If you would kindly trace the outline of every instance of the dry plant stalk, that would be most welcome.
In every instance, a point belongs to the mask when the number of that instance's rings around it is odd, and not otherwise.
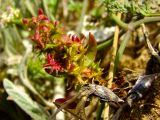
[[[118,24],[115,28],[114,41],[113,40],[112,51],[111,60],[109,72],[108,79],[109,79],[108,82],[108,86],[106,87],[111,88],[112,87],[112,83],[114,75],[114,64],[117,51],[118,41],[119,35],[120,29],[119,31],[119,27]],[[104,118],[102,119],[106,120],[109,120],[109,106],[107,102],[105,105],[104,114]],[[121,13],[118,13],[117,16],[119,18],[121,18]]]
[[[156,57],[160,64],[160,57],[156,51],[154,49],[150,42],[147,31],[144,24],[140,25],[142,26],[142,28],[144,35],[145,38],[149,49],[152,55]]]

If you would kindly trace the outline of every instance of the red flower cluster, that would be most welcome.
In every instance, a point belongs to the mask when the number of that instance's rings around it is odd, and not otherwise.
[[[45,44],[46,44],[50,34],[52,27],[48,25],[51,23],[51,22],[47,16],[43,14],[45,13],[42,11],[44,10],[40,9],[38,11],[38,16],[36,17],[32,17],[32,19],[31,20],[25,19],[23,19],[23,23],[30,26],[30,27],[34,29],[34,31],[35,31],[33,36],[31,38],[38,43],[38,47],[43,48],[45,48]],[[52,21],[52,25],[56,27],[58,23],[57,21],[53,22]]]
[[[42,21],[46,21],[47,22],[48,21],[49,23],[49,20],[47,16],[43,14],[45,13],[42,11],[44,10],[40,9],[38,11],[38,17],[32,17],[32,21],[35,23],[41,22]]]
[[[36,28],[35,33],[32,37],[32,40],[34,40],[38,42],[40,46],[40,47],[44,48],[45,47],[44,44],[44,40],[43,40],[45,36],[44,36],[43,32],[49,32],[49,28],[42,24],[39,23],[44,22],[49,22],[49,20],[47,16],[43,14],[45,13],[42,11],[44,10],[40,9],[38,11],[38,17],[32,17],[32,22],[36,24]]]
[[[69,70],[69,71],[74,68],[73,65],[66,67],[69,65],[66,65],[62,67],[59,61],[58,62],[55,58],[59,58],[62,63],[69,63],[67,59],[64,60],[63,56],[64,54],[67,55],[67,50],[65,50],[66,52],[64,53],[63,51],[61,54],[61,50],[64,51],[63,47],[64,48],[69,49],[73,44],[77,44],[79,46],[81,42],[79,37],[78,37],[75,35],[66,35],[64,32],[62,27],[60,27],[58,21],[50,21],[49,19],[44,13],[42,9],[39,9],[38,12],[38,16],[36,17],[32,17],[32,19],[23,19],[23,23],[27,25],[32,30],[34,34],[31,37],[31,39],[37,43],[37,48],[41,51],[45,52],[45,55],[47,52],[47,62],[44,66],[45,70],[49,72],[49,74],[53,73],[54,71],[58,72],[59,71],[61,72],[65,70],[63,69]],[[57,51],[52,54],[51,54],[49,51]],[[79,49],[77,48],[78,51],[77,52],[79,52]],[[54,58],[52,58],[52,56],[53,54]],[[75,50],[74,52],[76,52],[76,49]]]
[[[23,19],[23,23],[27,25],[33,33],[31,37],[34,42],[36,42],[36,48],[46,55],[47,55],[47,59],[46,64],[43,65],[44,69],[50,74],[55,75],[59,75],[54,73],[62,72],[60,74],[65,72],[68,74],[73,75],[77,75],[77,73],[82,74],[82,78],[83,77],[90,79],[90,76],[92,76],[94,70],[88,69],[83,70],[82,68],[86,66],[85,65],[83,66],[81,61],[85,60],[91,57],[86,57],[91,54],[89,53],[95,54],[94,53],[92,53],[97,50],[93,50],[93,52],[90,52],[92,47],[95,48],[96,44],[96,42],[92,34],[90,32],[89,36],[88,47],[86,49],[83,43],[85,43],[86,38],[83,34],[80,38],[78,36],[74,35],[67,35],[64,30],[64,28],[59,25],[58,21],[51,21],[44,13],[42,9],[38,9],[38,15],[37,17],[33,17],[30,19]]]
[[[57,71],[63,72],[64,69],[62,67],[59,62],[53,59],[51,54],[47,54],[47,64],[44,64],[44,69],[47,69],[45,70],[49,69],[50,70],[49,73],[50,74],[54,71],[59,72]]]

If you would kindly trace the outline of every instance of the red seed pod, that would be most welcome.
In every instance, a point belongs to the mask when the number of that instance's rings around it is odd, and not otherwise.
[[[38,15],[40,15],[44,14],[43,9],[41,7],[38,11]]]
[[[80,41],[80,39],[77,35],[75,38],[75,42],[79,43]]]
[[[36,30],[36,32],[34,36],[35,41],[36,40],[39,40],[40,38],[40,34],[38,30]]]
[[[57,20],[53,22],[53,25],[56,27],[59,23]]]
[[[25,19],[22,19],[23,24],[28,24],[29,20],[28,22],[28,19],[24,18]]]
[[[71,37],[72,41],[75,41],[75,37],[77,36],[73,35]]]
[[[38,18],[40,20],[47,20],[45,21],[49,20],[48,17],[42,14],[43,15],[39,15]]]

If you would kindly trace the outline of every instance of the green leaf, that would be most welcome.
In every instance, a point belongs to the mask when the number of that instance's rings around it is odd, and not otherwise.
[[[121,59],[127,44],[129,39],[130,39],[131,35],[131,31],[127,31],[127,33],[125,35],[124,39],[120,45],[119,49],[118,50],[116,56],[115,61],[114,65],[115,63],[114,70],[115,72],[117,68]]]
[[[112,44],[113,40],[111,39],[109,40],[107,40],[102,43],[101,42],[98,46],[97,44],[97,49],[98,51],[103,50]]]
[[[49,119],[49,115],[45,109],[36,102],[31,99],[23,90],[21,90],[10,81],[8,79],[4,79],[3,81],[3,85],[5,89],[9,96],[11,96],[11,97],[16,104],[18,104],[19,107],[25,111],[28,115],[35,120],[47,120]]]
[[[96,41],[94,37],[90,32],[89,34],[88,48],[87,50],[84,58],[84,64],[83,65],[87,67],[89,66],[94,62],[97,51],[97,45]]]

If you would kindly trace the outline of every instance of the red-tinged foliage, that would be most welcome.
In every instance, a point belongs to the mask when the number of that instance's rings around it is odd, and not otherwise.
[[[92,35],[90,31],[89,34],[89,45],[92,46],[96,46],[96,44],[97,44],[95,39],[93,35],[93,33]]]

